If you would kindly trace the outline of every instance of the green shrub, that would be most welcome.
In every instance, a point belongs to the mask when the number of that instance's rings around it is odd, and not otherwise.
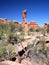
[[[33,47],[34,44],[29,44],[27,47],[28,49]]]
[[[41,30],[42,29],[38,28],[34,31],[38,32],[41,31]]]
[[[23,27],[20,25],[18,28],[19,32],[22,32],[23,31]]]
[[[47,30],[47,33],[49,33],[49,23],[48,26],[46,30]]]
[[[25,40],[23,35],[20,35],[19,37],[20,41],[24,41]]]
[[[32,28],[29,29],[30,32],[34,32],[34,29]]]
[[[21,35],[23,35],[24,37],[25,34],[23,30],[20,34]]]
[[[0,46],[0,57],[3,56],[4,56],[5,52],[5,46]]]
[[[41,31],[44,36],[45,36],[46,31],[47,30],[42,28]]]
[[[12,52],[14,50],[14,46],[12,44],[8,44],[8,46],[7,47],[9,52]]]
[[[46,52],[49,53],[49,47],[46,47]]]
[[[10,54],[11,58],[15,58],[16,56],[16,52],[15,54],[14,52]]]

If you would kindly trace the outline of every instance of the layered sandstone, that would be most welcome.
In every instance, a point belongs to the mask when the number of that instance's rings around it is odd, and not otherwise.
[[[30,22],[29,26],[29,30],[31,28],[37,29],[35,28],[39,28],[39,25],[35,22]]]

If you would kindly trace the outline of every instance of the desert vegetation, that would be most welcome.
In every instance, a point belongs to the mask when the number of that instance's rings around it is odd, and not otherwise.
[[[47,32],[47,36],[49,34],[49,25],[48,26],[47,29],[39,28],[38,29],[32,29],[33,28],[29,29],[29,31],[25,32],[22,27],[22,26],[18,26],[18,25],[16,25],[13,23],[13,21],[10,21],[10,23],[5,25],[5,24],[0,24],[0,61],[11,60],[14,58],[14,61],[15,61],[15,59],[17,59],[18,57],[19,61],[21,63],[22,59],[25,59],[29,57],[31,61],[34,61],[38,63],[39,62],[39,59],[43,63],[43,65],[45,64],[45,65],[49,65],[49,46],[46,46],[45,37]],[[25,47],[23,46],[22,42],[24,43],[26,40],[25,38],[26,36],[30,36],[32,37],[36,35],[36,37],[34,41],[31,41],[31,43],[30,43]],[[19,47],[20,46],[22,47],[22,50],[19,51],[18,49],[17,46]],[[43,34],[43,37],[38,36],[38,33],[40,33]],[[36,42],[37,35],[38,36],[39,41]],[[27,33],[27,35],[25,33]],[[28,41],[28,38],[27,41]],[[21,54],[19,55],[19,54]],[[27,43],[27,42],[26,42]],[[21,55],[21,56],[20,55]]]

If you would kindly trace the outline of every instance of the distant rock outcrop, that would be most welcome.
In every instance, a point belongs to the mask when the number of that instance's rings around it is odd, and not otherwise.
[[[25,10],[22,11],[22,19],[23,19],[21,24],[19,22],[15,21],[13,21],[13,23],[19,26],[21,25],[22,26],[24,30],[24,31],[28,31],[31,27],[32,28],[36,29],[40,27],[37,23],[36,21],[33,21],[29,23],[28,24],[26,18],[27,12],[26,8]],[[0,18],[0,24],[8,24],[10,22],[5,18]],[[45,23],[43,27],[43,28],[47,28],[47,27],[49,23]]]
[[[45,23],[43,27],[43,28],[47,28],[49,23]]]

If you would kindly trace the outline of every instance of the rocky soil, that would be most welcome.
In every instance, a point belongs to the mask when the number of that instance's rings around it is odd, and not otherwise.
[[[28,57],[21,59],[21,61],[20,63],[18,58],[17,57],[15,61],[6,60],[1,62],[0,61],[0,65],[49,65],[49,54],[48,54],[46,59],[46,56],[42,53],[38,53],[36,50],[31,50],[29,53],[29,57]],[[28,43],[31,43],[34,39],[35,41],[36,36],[32,36],[31,38],[26,39],[26,41],[22,42],[22,44],[24,48],[27,47]],[[19,48],[22,48],[20,46],[19,44]],[[37,54],[35,53],[37,52]],[[27,42],[27,43],[26,44],[26,42]],[[28,50],[28,49],[27,48],[27,50]],[[29,50],[30,50],[30,49],[29,48]],[[22,55],[22,57],[23,57],[23,56]]]

